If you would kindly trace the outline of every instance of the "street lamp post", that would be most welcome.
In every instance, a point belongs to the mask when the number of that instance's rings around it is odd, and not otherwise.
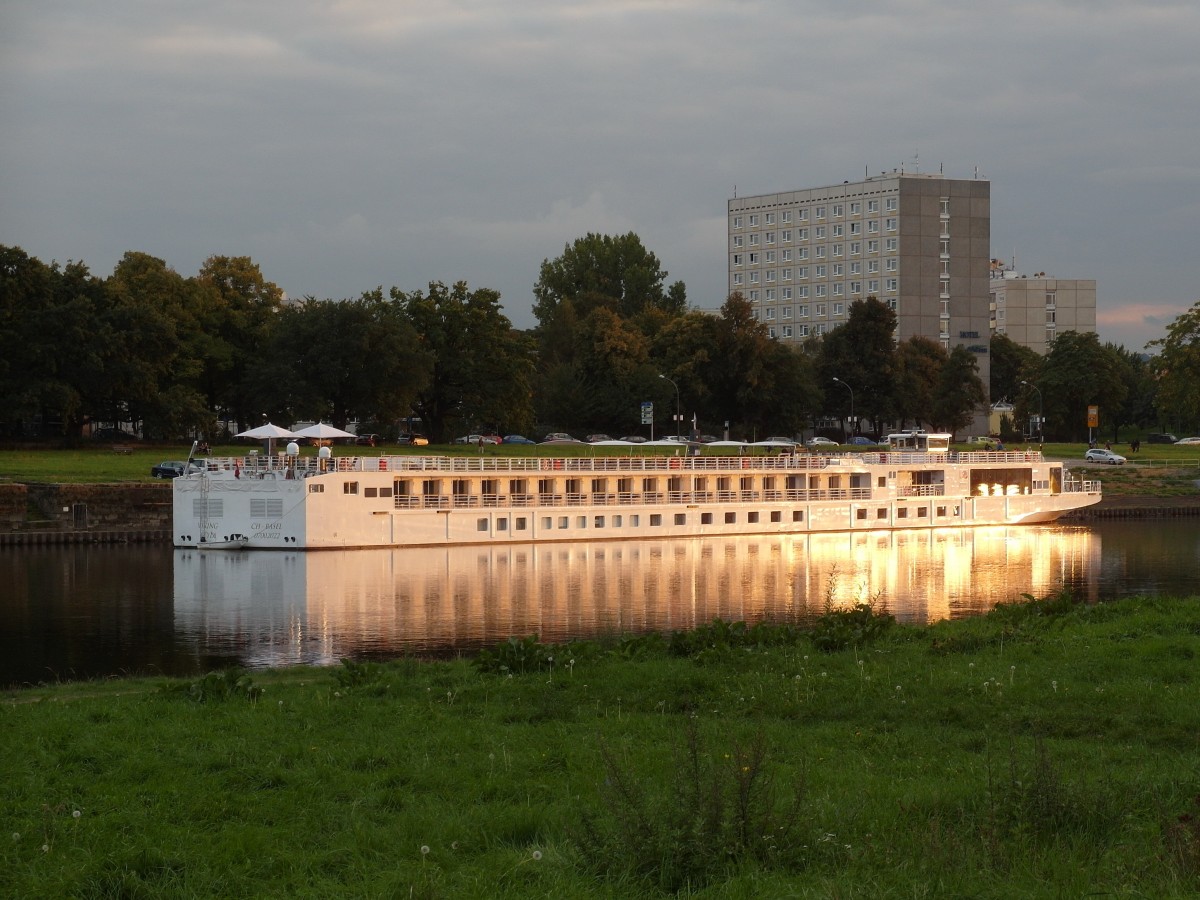
[[[1039,444],[1043,443],[1044,411],[1042,393],[1039,388],[1026,380],[1022,380],[1020,384],[1029,387],[1036,391],[1039,399],[1038,432]]]
[[[674,418],[676,425],[677,438],[681,436],[681,425],[682,419],[680,397],[678,385],[674,381],[663,374],[659,374],[660,379],[666,380],[674,386],[676,395],[676,410]]]
[[[836,377],[832,377],[833,382],[838,383],[847,388],[850,393],[850,420],[856,424],[854,413],[854,393],[850,385]],[[843,439],[845,436],[844,420],[843,421]]]

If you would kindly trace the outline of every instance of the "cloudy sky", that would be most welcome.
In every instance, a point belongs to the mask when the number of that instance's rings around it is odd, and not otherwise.
[[[128,249],[152,254],[189,276],[212,254],[248,255],[291,296],[354,297],[377,286],[419,289],[435,279],[497,289],[514,324],[533,325],[531,289],[542,262],[585,233],[637,233],[698,307],[718,307],[725,295],[725,205],[728,197],[832,184],[903,166],[992,181],[992,252],[1028,272],[1098,280],[1100,336],[1137,350],[1200,297],[1196,268],[1200,213],[1200,8],[1196,0],[1045,0],[984,3],[947,0],[645,0],[485,0],[417,3],[410,0],[2,0],[0,9],[0,240],[45,261],[79,259],[104,276]]]

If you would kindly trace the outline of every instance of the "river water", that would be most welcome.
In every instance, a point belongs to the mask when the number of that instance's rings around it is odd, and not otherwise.
[[[919,623],[978,614],[1027,593],[1040,596],[1066,586],[1090,601],[1139,594],[1187,595],[1200,593],[1200,519],[1176,519],[1048,526],[764,537],[359,551],[204,553],[149,546],[100,546],[0,549],[0,685],[126,674],[190,674],[230,665],[256,667],[335,663],[343,657],[379,658],[406,653],[440,654],[464,651],[532,633],[551,643],[604,633],[683,630],[714,619],[800,621],[822,610],[827,599],[841,605],[870,598],[905,622]]]

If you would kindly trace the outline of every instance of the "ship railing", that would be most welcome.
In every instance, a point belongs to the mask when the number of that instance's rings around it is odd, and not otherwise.
[[[1004,463],[1043,462],[1043,454],[1037,450],[1006,450],[1004,451],[975,451],[955,452],[951,454],[952,461],[962,463],[990,464],[999,462]]]
[[[1101,480],[1088,480],[1066,479],[1063,483],[1062,489],[1064,493],[1100,493],[1102,484]]]
[[[482,505],[485,507],[498,507],[503,505],[503,496],[498,494],[482,494]]]
[[[393,499],[393,506],[398,509],[421,508],[423,497],[411,495],[396,495]]]
[[[568,493],[564,496],[566,497],[566,505],[571,506],[575,506],[586,505],[588,500],[588,495],[581,493]]]
[[[422,498],[422,507],[428,509],[450,509],[450,497],[439,495],[427,495]]]
[[[535,495],[527,493],[518,493],[509,495],[511,505],[515,507],[526,507],[535,505]]]
[[[904,497],[945,496],[945,484],[933,484],[931,485],[911,485],[903,487],[898,490],[898,495]]]
[[[452,506],[455,508],[475,508],[481,505],[481,500],[484,506],[491,505],[495,506],[500,504],[496,503],[489,504],[487,495],[481,497],[473,495],[463,494],[452,495]]]

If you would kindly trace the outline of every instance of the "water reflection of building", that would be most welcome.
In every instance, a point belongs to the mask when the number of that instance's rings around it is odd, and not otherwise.
[[[821,611],[828,597],[838,606],[873,598],[903,621],[920,622],[976,614],[1026,593],[1044,594],[1064,583],[1094,599],[1095,588],[1082,573],[1099,571],[1100,538],[1088,530],[1059,527],[1022,527],[660,541],[236,554],[175,551],[175,620],[181,639],[201,642],[209,652],[239,651],[249,665],[335,661],[344,655],[468,648],[534,633],[554,642],[603,633],[685,629],[714,619],[793,621]]]

